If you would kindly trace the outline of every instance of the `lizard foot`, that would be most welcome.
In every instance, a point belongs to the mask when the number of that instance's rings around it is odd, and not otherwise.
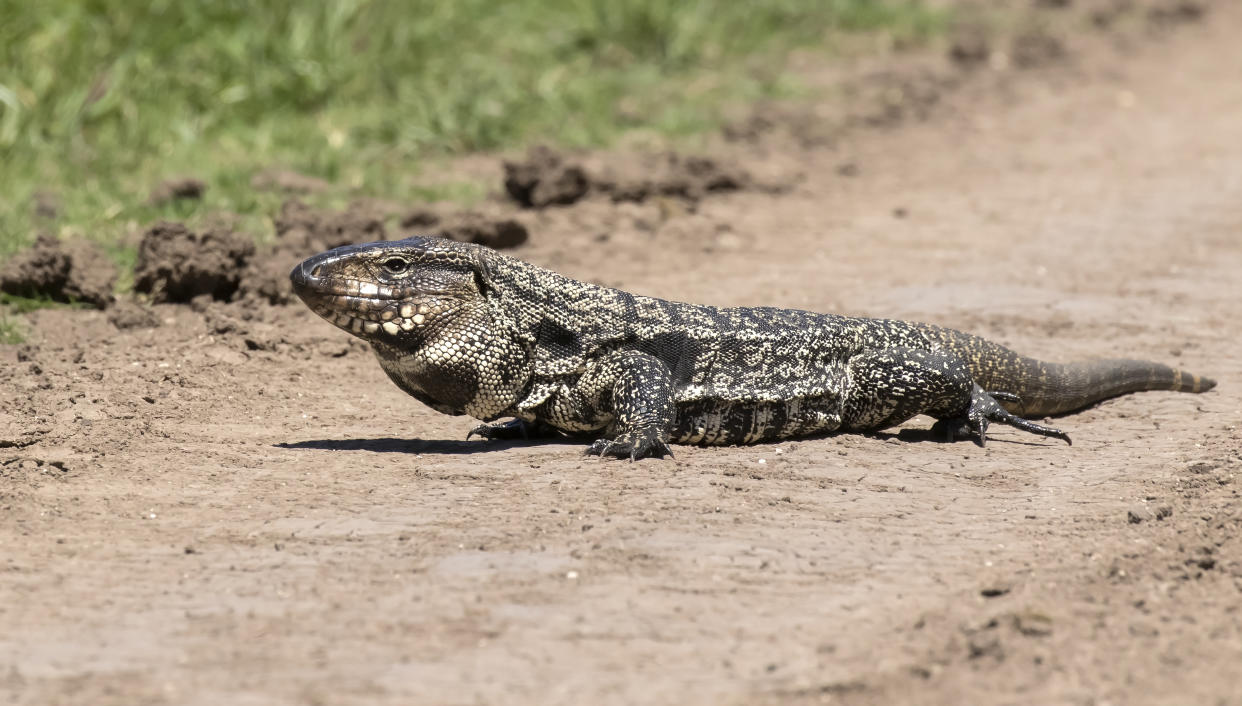
[[[1072,444],[1070,437],[1063,431],[1018,417],[1007,411],[998,404],[997,399],[1009,402],[1019,401],[1016,395],[1008,393],[993,393],[985,392],[976,386],[970,407],[964,417],[952,417],[938,420],[933,427],[933,433],[944,433],[947,440],[951,442],[957,438],[968,438],[973,435],[976,441],[982,448],[986,443],[986,433],[990,422],[1002,423],[1025,431],[1043,436],[1062,439],[1068,444]]]
[[[967,439],[975,435],[976,430],[972,428],[965,417],[938,419],[933,425],[930,431],[933,437],[941,437],[946,442],[950,443],[958,439]]]
[[[642,429],[624,432],[618,435],[613,439],[598,438],[586,451],[586,455],[611,456],[617,458],[628,458],[631,462],[641,458],[651,457],[662,458],[666,455],[672,459],[673,453],[666,442],[661,439],[659,433],[653,429]]]

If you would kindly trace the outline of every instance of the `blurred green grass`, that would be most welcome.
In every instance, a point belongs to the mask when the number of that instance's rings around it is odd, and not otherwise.
[[[0,344],[13,344],[22,343],[25,339],[22,327],[15,315],[25,314],[38,309],[55,308],[85,308],[82,304],[58,302],[46,297],[29,297],[12,295],[5,293],[0,293]]]
[[[840,36],[878,32],[906,42],[939,32],[947,18],[916,0],[771,0],[757,4],[719,0],[517,0],[337,0],[326,2],[211,0],[0,0],[0,259],[29,243],[39,229],[96,239],[123,264],[132,256],[132,235],[143,224],[160,217],[192,220],[220,210],[241,215],[243,226],[261,236],[284,196],[250,189],[251,175],[265,167],[283,167],[333,182],[325,201],[361,195],[405,200],[480,197],[485,186],[465,183],[430,189],[411,186],[411,175],[435,167],[437,156],[547,141],[572,146],[602,145],[631,129],[678,137],[715,126],[724,107],[786,90],[780,70],[787,51],[801,47],[831,48]],[[185,173],[209,183],[205,199],[150,206],[146,198],[159,179]],[[30,204],[39,192],[54,195],[57,217],[41,220]]]
[[[21,343],[25,341],[24,335],[17,322],[9,318],[7,314],[0,310],[0,344],[6,344],[11,345]]]

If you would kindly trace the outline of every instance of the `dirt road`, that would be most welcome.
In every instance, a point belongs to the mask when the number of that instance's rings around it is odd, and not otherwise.
[[[604,200],[522,215],[533,235],[515,254],[570,274],[650,295],[724,305],[763,304],[929,321],[973,331],[1048,360],[1124,355],[1171,362],[1220,381],[1210,394],[1140,393],[1059,420],[1074,446],[997,427],[988,447],[930,442],[925,418],[882,436],[844,436],[741,448],[677,448],[677,461],[608,462],[582,456],[580,445],[462,442],[470,421],[436,415],[394,388],[364,350],[299,307],[155,307],[160,326],[117,329],[104,312],[46,311],[31,314],[31,343],[0,350],[0,694],[19,704],[516,703],[1009,703],[1242,704],[1242,442],[1242,41],[1242,14],[1224,4],[1194,26],[1117,49],[1100,41],[1052,66],[945,93],[929,120],[853,132],[827,145],[774,137],[718,147],[794,184],[791,190],[752,189],[705,199],[687,211],[660,201],[615,205]]]

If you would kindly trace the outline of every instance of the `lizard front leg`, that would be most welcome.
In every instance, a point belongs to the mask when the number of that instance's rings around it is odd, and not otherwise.
[[[636,460],[640,458],[673,456],[667,443],[674,410],[672,396],[673,384],[670,372],[663,362],[645,353],[627,351],[615,353],[603,361],[579,383],[585,393],[597,399],[596,408],[613,418],[603,435],[587,449],[587,454]]]

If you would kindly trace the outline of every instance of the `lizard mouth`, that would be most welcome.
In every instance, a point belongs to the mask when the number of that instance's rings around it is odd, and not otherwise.
[[[384,302],[399,298],[400,293],[388,287],[365,281],[343,277],[329,277],[322,274],[326,260],[326,256],[334,253],[327,253],[307,259],[299,264],[290,272],[290,280],[296,293],[305,300],[307,295],[346,297],[352,299],[361,301],[374,300]]]
[[[293,268],[290,278],[295,293],[317,315],[344,330],[364,338],[382,332],[392,337],[412,330],[425,321],[425,308],[405,302],[407,292],[370,282],[339,276],[325,276],[331,262],[342,255],[335,250],[307,259]]]

